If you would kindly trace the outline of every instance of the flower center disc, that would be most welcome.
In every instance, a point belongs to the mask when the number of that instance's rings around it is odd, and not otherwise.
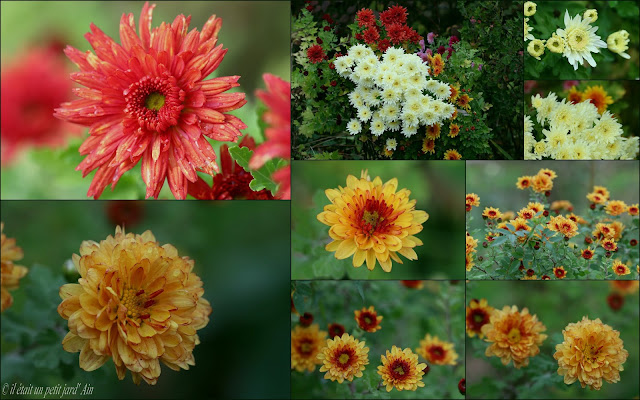
[[[162,74],[164,75],[154,77],[146,76],[131,85],[123,93],[126,104],[125,113],[144,130],[154,132],[163,132],[172,126],[177,125],[181,112],[184,107],[185,92],[178,86],[175,78],[167,73]]]
[[[379,215],[377,211],[370,212],[368,211],[364,211],[362,219],[365,223],[371,225],[374,230],[379,221]]]
[[[485,317],[484,318],[484,314],[479,313],[475,313],[473,317],[474,322],[479,323],[483,322]]]
[[[512,328],[507,335],[509,340],[512,342],[517,343],[521,340],[521,334],[518,328]]]
[[[161,109],[164,105],[165,101],[165,96],[158,92],[153,92],[146,98],[145,103],[146,108],[151,109],[149,110],[157,111]]]
[[[339,358],[339,362],[342,364],[346,364],[349,360],[349,355],[345,353],[342,353]]]
[[[395,372],[400,375],[404,375],[405,373],[404,369],[403,369],[402,365],[398,365],[398,366],[394,368],[394,372]]]
[[[307,354],[311,352],[311,344],[307,342],[305,342],[301,344],[300,348],[302,353]]]
[[[588,37],[587,32],[582,29],[576,29],[568,35],[568,40],[571,47],[576,50],[582,50],[587,46],[588,42]]]

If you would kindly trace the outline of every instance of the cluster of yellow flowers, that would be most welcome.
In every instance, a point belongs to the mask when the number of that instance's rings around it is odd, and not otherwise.
[[[296,325],[291,334],[291,367],[299,372],[314,372],[317,365],[321,365],[319,372],[326,372],[323,378],[340,383],[347,381],[352,382],[354,378],[360,378],[369,363],[369,348],[363,340],[359,340],[345,331],[327,340],[327,332],[319,330],[317,323],[308,325]],[[418,355],[434,365],[455,365],[458,358],[452,343],[441,340],[427,333],[414,354],[413,349],[394,346],[381,355],[381,364],[377,368],[377,373],[381,376],[382,384],[389,393],[394,387],[399,391],[405,390],[414,391],[419,387],[424,387],[423,377],[428,364],[419,362]],[[374,333],[381,329],[380,323],[383,317],[378,314],[373,306],[354,311],[359,328],[366,332]]]
[[[628,138],[624,137],[622,126],[618,120],[608,110],[600,113],[594,103],[585,101],[576,103],[563,99],[559,100],[557,95],[551,91],[545,99],[538,94],[532,97],[531,103],[536,112],[536,118],[542,129],[542,139],[537,142],[533,123],[530,116],[526,115],[524,119],[524,160],[538,160],[545,158],[564,160],[589,159],[634,159],[639,151],[639,141],[637,136]]]
[[[564,383],[571,384],[578,380],[582,387],[588,386],[592,389],[599,390],[602,386],[603,380],[609,383],[618,382],[628,355],[620,338],[620,333],[608,325],[602,323],[600,319],[591,320],[584,316],[580,322],[569,323],[563,331],[564,341],[555,346],[556,352],[552,355],[558,362],[558,374],[564,377]],[[488,357],[495,356],[500,358],[503,365],[507,365],[512,361],[516,369],[528,366],[530,358],[540,354],[540,347],[548,336],[544,333],[547,327],[525,308],[519,311],[517,306],[504,306],[501,310],[492,308],[485,299],[477,300],[473,298],[466,310],[466,329],[469,337],[477,336],[490,344],[484,353]]]
[[[527,47],[528,54],[540,61],[546,49],[553,53],[560,54],[572,65],[575,70],[586,61],[592,67],[596,67],[597,64],[591,53],[599,53],[601,48],[606,48],[626,59],[631,57],[625,52],[628,48],[629,34],[625,29],[612,33],[607,39],[606,43],[596,33],[599,27],[590,25],[597,21],[598,17],[597,9],[587,9],[582,15],[578,14],[571,18],[567,9],[565,10],[564,21],[564,29],[559,27],[548,39],[538,39],[531,33],[534,29],[529,23],[529,17],[533,17],[537,10],[535,2],[527,1],[524,5],[524,42],[530,41]]]

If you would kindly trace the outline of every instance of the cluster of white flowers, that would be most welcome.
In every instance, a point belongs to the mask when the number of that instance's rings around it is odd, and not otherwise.
[[[638,153],[639,147],[638,137],[626,138],[622,136],[623,132],[621,124],[606,110],[601,116],[594,105],[590,102],[570,103],[563,99],[559,101],[555,93],[550,93],[545,99],[538,95],[532,96],[532,105],[536,111],[537,122],[542,126],[543,140],[536,141],[533,131],[534,126],[530,116],[524,116],[524,144],[525,148],[524,159],[529,160],[537,160],[545,158],[569,160],[584,159],[634,159]]]
[[[599,27],[591,25],[598,19],[597,9],[588,9],[582,15],[578,14],[571,18],[566,9],[564,19],[565,29],[558,28],[549,39],[543,40],[534,37],[531,32],[534,28],[528,25],[529,18],[524,18],[524,41],[530,41],[527,47],[528,53],[538,60],[544,54],[545,48],[554,53],[562,54],[576,71],[585,61],[594,68],[597,64],[591,53],[599,53],[601,48],[606,48],[626,59],[631,57],[625,52],[628,48],[629,36],[627,31],[623,30],[613,33],[608,37],[606,43],[595,33]],[[536,4],[528,0],[524,5],[524,13],[525,17],[533,16],[536,12]]]
[[[455,107],[447,102],[451,94],[451,89],[448,84],[429,78],[429,68],[416,54],[405,54],[403,49],[391,47],[383,54],[382,59],[378,59],[372,49],[365,45],[359,44],[351,47],[347,55],[337,58],[334,64],[337,72],[343,77],[348,78],[356,84],[355,89],[348,95],[350,103],[357,111],[357,118],[351,119],[347,125],[348,132],[354,136],[362,131],[362,123],[368,122],[373,135],[380,136],[386,131],[400,131],[407,137],[413,136],[421,125],[433,125],[451,117],[455,111]]]

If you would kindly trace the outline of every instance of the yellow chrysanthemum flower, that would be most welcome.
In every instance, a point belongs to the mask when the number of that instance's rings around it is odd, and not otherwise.
[[[370,306],[369,308],[364,308],[364,307],[360,310],[354,310],[355,317],[354,317],[360,328],[368,332],[375,332],[381,329],[380,323],[384,317],[379,315],[378,314],[374,307]]]
[[[359,267],[366,261],[368,270],[373,270],[378,261],[384,271],[390,272],[392,268],[392,260],[402,264],[399,254],[411,260],[417,260],[417,255],[413,248],[422,245],[422,241],[413,235],[423,230],[422,224],[430,217],[425,211],[415,210],[416,200],[409,200],[410,191],[406,189],[397,190],[398,182],[396,178],[390,180],[383,184],[378,176],[372,182],[367,175],[365,170],[359,180],[351,174],[347,178],[347,188],[327,189],[325,193],[331,204],[325,206],[323,212],[317,215],[317,219],[324,224],[330,226],[329,235],[334,240],[325,247],[327,251],[334,252],[337,259],[343,259],[353,256],[353,267]]]
[[[547,228],[552,231],[561,233],[566,237],[570,238],[576,236],[578,233],[578,227],[576,223],[570,219],[566,218],[561,215],[550,218],[552,219],[547,223]]]
[[[12,305],[13,299],[9,291],[18,288],[20,279],[26,275],[28,271],[26,267],[14,264],[14,262],[23,258],[23,252],[21,248],[16,245],[16,240],[12,238],[7,238],[3,231],[4,223],[0,223],[1,251],[0,293],[1,311],[3,312]]]
[[[524,3],[524,15],[528,17],[531,16],[533,16],[536,12],[536,8],[537,8],[535,3],[531,1],[528,1]]]
[[[563,38],[553,33],[551,38],[547,40],[545,45],[547,49],[554,53],[563,53],[565,45],[565,42]]]
[[[553,181],[554,177],[551,176],[547,173],[543,173],[542,170],[532,178],[532,187],[535,192],[541,193],[546,191],[550,191],[553,187]]]
[[[630,59],[630,55],[625,52],[628,50],[629,36],[628,32],[625,30],[620,30],[622,31],[615,32],[609,35],[607,39],[607,48],[611,51],[617,54],[626,59]]]
[[[564,381],[568,386],[578,380],[583,388],[588,385],[591,390],[600,390],[603,380],[609,383],[614,383],[620,380],[619,372],[623,370],[623,364],[627,361],[628,353],[623,346],[623,342],[620,338],[620,333],[609,326],[602,323],[600,319],[591,320],[584,315],[582,321],[568,324],[563,331],[564,341],[556,346],[554,357],[558,362],[558,374],[564,376]]]
[[[314,371],[317,365],[321,365],[323,361],[317,357],[323,350],[326,345],[327,331],[319,331],[319,327],[316,323],[306,327],[298,325],[291,332],[291,368],[303,373],[306,369],[310,372]]]
[[[466,194],[465,200],[466,202],[466,211],[468,212],[471,210],[472,206],[476,206],[476,207],[480,205],[480,200],[479,196],[474,193],[473,193]]]
[[[611,200],[606,204],[605,209],[606,213],[613,216],[617,216],[622,214],[626,212],[627,210],[627,206],[624,201],[618,200]]]
[[[504,365],[508,365],[512,359],[514,363],[514,366],[518,369],[529,364],[529,357],[533,357],[540,352],[539,347],[546,338],[546,334],[540,333],[546,331],[546,327],[537,319],[536,315],[529,314],[528,309],[524,308],[519,312],[517,306],[504,306],[503,310],[494,310],[490,317],[490,322],[482,327],[482,332],[486,337],[484,340],[491,343],[485,352],[486,357],[495,356],[499,357]]]
[[[460,153],[456,150],[454,149],[450,149],[446,151],[443,158],[445,160],[458,160],[462,159],[462,157]]]
[[[638,216],[639,214],[639,204],[637,203],[635,204],[629,205],[627,209],[628,214],[632,216]]]
[[[620,261],[621,260],[615,260],[612,265],[612,269],[615,274],[619,276],[622,276],[630,274],[631,272],[628,266]]]
[[[431,336],[430,334],[426,334],[425,338],[420,341],[420,347],[415,351],[430,363],[437,365],[455,365],[458,355],[455,351],[453,343],[440,340],[437,336]]]
[[[553,268],[553,272],[557,279],[564,279],[566,276],[566,271],[563,266],[558,266],[560,267],[555,267]]]
[[[542,40],[538,39],[534,39],[528,44],[527,48],[527,52],[537,60],[541,60],[540,55],[541,57],[544,53],[545,47],[545,42]]]
[[[612,97],[608,95],[607,91],[600,85],[594,85],[586,88],[582,94],[582,101],[588,101],[592,103],[598,109],[598,113],[602,114],[606,111],[608,106],[614,103]]]
[[[72,260],[80,276],[77,284],[65,284],[60,289],[61,303],[58,307],[58,313],[67,320],[70,331],[63,340],[63,348],[69,352],[80,352],[80,367],[89,372],[102,366],[109,358],[113,359],[119,379],[124,379],[127,369],[131,371],[135,383],[139,384],[142,379],[149,384],[155,384],[161,372],[160,360],[172,370],[187,369],[196,363],[192,352],[199,341],[196,331],[207,326],[211,309],[208,301],[202,297],[204,292],[200,278],[193,272],[194,262],[187,257],[180,257],[177,250],[170,243],[160,246],[151,232],[147,231],[140,235],[126,234],[121,227],[117,227],[114,236],[109,236],[99,243],[88,241],[82,243],[79,255],[74,254]]]
[[[490,322],[490,316],[494,309],[493,307],[489,306],[486,299],[481,299],[480,301],[473,299],[469,302],[469,307],[466,307],[466,331],[470,338],[476,335],[482,339],[484,336],[481,329],[485,325]]]
[[[484,211],[482,215],[482,216],[487,218],[488,219],[497,219],[502,218],[502,215],[498,208],[489,207],[485,207]]]
[[[418,363],[418,355],[413,353],[411,349],[407,348],[403,350],[393,345],[390,353],[387,349],[386,355],[381,355],[382,366],[378,366],[378,373],[382,378],[384,384],[388,393],[395,387],[399,391],[406,390],[415,391],[419,387],[424,387],[422,380],[427,363]]]
[[[585,11],[583,15],[583,19],[588,22],[591,23],[595,22],[598,18],[598,14],[596,9],[589,9]]]
[[[521,176],[523,177],[519,177],[516,183],[517,188],[523,190],[527,188],[531,185],[532,177],[530,176]]]
[[[332,340],[327,340],[326,346],[317,357],[323,362],[319,372],[327,372],[323,378],[342,383],[346,380],[350,382],[355,378],[362,378],[365,366],[369,364],[368,354],[369,350],[364,341],[360,341],[347,333],[345,333],[340,337],[336,337]]]

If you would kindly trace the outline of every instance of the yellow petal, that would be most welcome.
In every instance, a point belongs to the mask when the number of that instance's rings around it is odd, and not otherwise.
[[[87,340],[83,339],[76,335],[70,332],[68,332],[62,342],[63,348],[65,351],[73,353],[80,352],[87,342]]]
[[[329,243],[325,246],[325,250],[332,252],[336,251],[338,248],[341,242],[340,240],[335,240]]]
[[[344,259],[354,254],[357,248],[354,238],[350,238],[341,242],[334,256],[338,259]]]
[[[81,351],[79,359],[79,364],[82,369],[86,371],[92,371],[97,369],[103,365],[107,361],[109,357],[96,354],[89,346],[90,342],[87,341]]]
[[[411,248],[402,248],[397,252],[399,253],[410,260],[416,260],[418,257],[415,251]]]
[[[353,259],[353,266],[356,267],[361,267],[364,262],[366,258],[366,256],[368,252],[366,250],[362,250],[358,249],[355,253]]]
[[[150,337],[157,333],[156,332],[150,325],[146,323],[142,323],[142,324],[138,330],[140,336],[145,337]]]
[[[367,265],[368,270],[372,270],[375,268],[376,262],[376,255],[375,250],[371,249],[367,251],[366,259]]]
[[[424,211],[418,210],[412,212],[413,216],[413,223],[416,224],[421,224],[427,221],[429,217],[429,214]]]
[[[70,297],[74,296],[78,296],[85,292],[81,285],[72,283],[68,283],[70,284],[65,284],[60,287],[59,293],[60,297],[64,300]]]

